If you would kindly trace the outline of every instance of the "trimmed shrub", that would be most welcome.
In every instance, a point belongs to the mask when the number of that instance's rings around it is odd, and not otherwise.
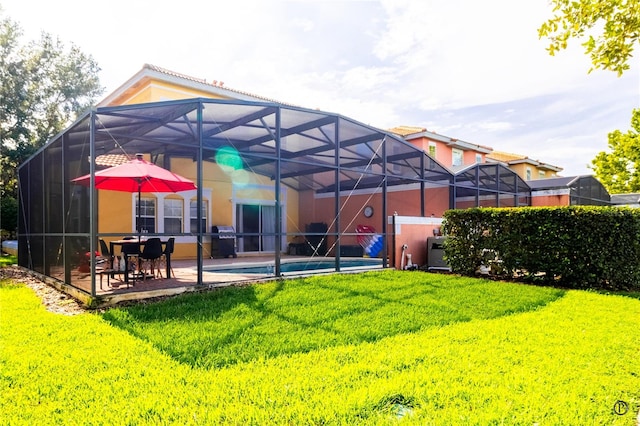
[[[620,290],[640,290],[640,211],[628,208],[585,206],[565,207],[517,208],[478,208],[446,211],[443,229],[448,237],[444,245],[444,256],[454,272],[466,275],[473,275],[481,271],[498,277],[546,283],[570,288]]]

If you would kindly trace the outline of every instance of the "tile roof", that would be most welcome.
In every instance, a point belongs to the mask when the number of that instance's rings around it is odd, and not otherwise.
[[[426,132],[427,130],[426,128],[411,126],[399,126],[388,129],[388,131],[401,136],[406,136],[417,133]]]
[[[506,162],[516,160],[521,160],[529,158],[527,157],[522,155],[509,153],[500,151],[493,151],[492,153],[487,155],[487,157],[489,157],[498,161],[502,161]]]
[[[188,80],[205,84],[207,84],[206,79],[202,79],[190,76],[166,69],[155,65],[149,64],[144,64],[142,69],[147,69],[161,73]]]
[[[119,165],[124,163],[130,160],[131,158],[125,154],[103,154],[105,155],[100,155],[96,157],[96,165],[101,166],[110,167]]]
[[[510,164],[517,164],[526,163],[534,165],[539,168],[546,169],[558,172],[562,171],[564,169],[561,167],[542,162],[538,160],[535,160],[523,155],[504,152],[502,151],[494,151],[486,156],[487,159]]]
[[[426,138],[433,141],[439,141],[447,144],[450,146],[466,150],[474,150],[480,152],[488,153],[494,150],[490,147],[467,142],[456,138],[453,138],[439,134],[422,127],[408,126],[398,126],[387,130],[398,135],[399,135],[408,141],[420,138]]]
[[[273,102],[290,106],[297,106],[292,104],[282,102],[274,99],[235,89],[224,87],[224,81],[213,80],[209,82],[205,79],[190,76],[163,68],[152,64],[144,64],[142,68],[152,71],[181,79],[209,86],[218,90],[222,89],[222,90],[254,98],[257,100],[261,100],[269,102]],[[230,93],[229,97],[233,97]]]

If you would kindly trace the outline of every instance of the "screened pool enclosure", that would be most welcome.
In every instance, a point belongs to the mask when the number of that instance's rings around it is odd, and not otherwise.
[[[459,169],[454,177],[454,208],[460,209],[474,207],[514,207],[529,206],[531,202],[531,191],[529,185],[518,175],[503,164],[495,163],[478,163]]]
[[[356,225],[366,221],[382,236],[387,237],[388,216],[394,213],[424,216],[429,204],[438,203],[438,213],[451,207],[452,173],[427,155],[396,136],[339,115],[278,104],[204,99],[193,99],[126,106],[98,108],[88,112],[29,159],[19,169],[20,218],[19,223],[19,265],[96,296],[98,278],[91,267],[100,251],[99,239],[113,240],[128,236],[135,237],[141,229],[149,236],[176,237],[174,260],[191,261],[197,273],[191,284],[204,285],[203,264],[212,257],[213,225],[235,226],[236,240],[248,254],[254,250],[273,259],[273,275],[280,276],[281,260],[291,244],[318,237],[323,243],[313,248],[312,255],[333,257],[336,271],[340,269],[341,248],[357,245]],[[155,164],[191,179],[198,189],[186,194],[144,194],[138,202],[136,194],[117,193],[74,184],[71,180],[86,174],[94,174],[120,156],[130,159],[139,153]],[[411,202],[389,205],[392,192]],[[375,215],[366,218],[361,214],[365,204],[374,206]],[[386,248],[379,256],[384,268],[387,259]],[[313,228],[314,223],[327,225]]]
[[[127,238],[148,237],[175,238],[172,265],[181,271],[159,285],[197,287],[213,283],[238,280],[238,271],[267,271],[266,275],[279,277],[294,268],[282,264],[297,261],[305,272],[310,268],[299,256],[311,258],[323,270],[341,271],[351,265],[346,258],[375,258],[361,264],[386,267],[396,251],[392,216],[439,217],[449,208],[488,207],[511,207],[531,205],[532,190],[569,187],[572,204],[608,204],[610,198],[600,183],[591,177],[525,182],[503,164],[472,164],[453,173],[424,152],[395,135],[336,114],[266,102],[230,101],[198,98],[194,99],[92,109],[52,140],[19,168],[19,196],[18,263],[86,297],[97,298],[122,289],[103,289],[103,275],[94,267],[105,254],[100,241],[108,243]],[[155,192],[140,194],[95,189],[95,173],[138,156],[193,181],[197,189],[175,193]],[[376,237],[381,251],[370,257],[362,250],[363,240]],[[255,265],[228,265],[230,256],[252,260]],[[89,186],[74,184],[73,180],[88,173],[92,177]],[[133,286],[128,292],[142,291],[140,286]]]

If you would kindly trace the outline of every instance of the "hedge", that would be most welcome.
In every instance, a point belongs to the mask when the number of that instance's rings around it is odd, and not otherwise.
[[[444,257],[454,272],[470,276],[482,272],[498,277],[544,283],[571,288],[617,290],[640,290],[640,210],[616,207],[572,206],[568,207],[516,208],[478,208],[446,211],[444,217],[443,230],[447,236],[444,245]]]

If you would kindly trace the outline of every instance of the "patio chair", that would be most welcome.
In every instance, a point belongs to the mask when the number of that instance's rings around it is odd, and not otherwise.
[[[100,275],[100,289],[103,289],[103,276],[106,275],[107,277],[107,286],[110,287],[110,278],[113,274],[117,272],[112,266],[114,259],[113,254],[111,254],[108,247],[106,243],[103,239],[99,239],[101,255],[104,261],[100,264],[104,266],[99,267],[96,265],[95,271],[96,275]]]
[[[174,250],[175,241],[175,237],[170,237],[167,242],[164,249],[163,253],[158,262],[158,270],[166,270],[167,266],[167,257],[171,258],[170,257]],[[175,272],[174,274],[172,265],[170,269],[170,274],[168,274],[167,278],[175,277]]]
[[[155,278],[157,272],[161,278],[162,277],[161,273],[156,264],[156,262],[163,254],[162,242],[161,242],[160,238],[154,237],[148,239],[145,244],[142,253],[140,253],[139,258],[141,261],[141,270],[143,275],[143,279],[146,279],[147,275],[147,269],[150,269],[154,278]]]
[[[103,239],[99,239],[100,251],[101,257],[104,258],[107,262],[111,262],[113,259],[113,257],[109,250],[109,249],[106,243]],[[108,264],[111,265],[111,263]]]
[[[122,245],[122,253],[124,258],[124,262],[126,262],[126,268],[128,271],[129,276],[125,277],[125,281],[127,282],[127,287],[129,287],[129,277],[133,279],[133,284],[135,287],[135,283],[137,274],[137,269],[139,269],[140,259],[141,254],[139,245],[135,243],[130,244],[126,244]],[[134,262],[130,261],[130,258],[134,258],[136,260]]]

